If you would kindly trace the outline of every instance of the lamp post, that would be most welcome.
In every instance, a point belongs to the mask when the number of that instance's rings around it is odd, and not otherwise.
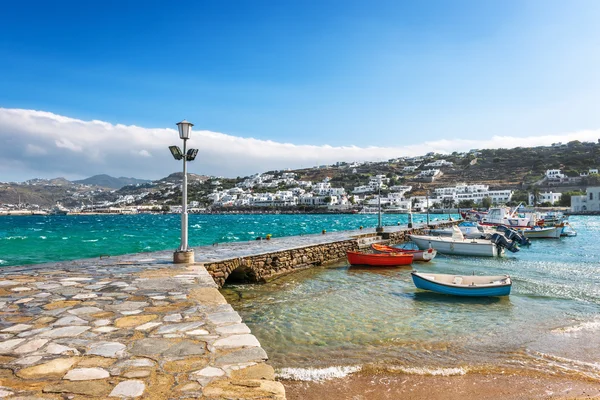
[[[426,200],[427,212],[427,223],[428,227],[430,223],[429,208],[429,190],[427,190],[426,193],[427,198],[426,196],[427,202]]]
[[[379,182],[378,191],[378,225],[376,229],[377,234],[382,234],[384,230],[382,225],[381,206],[381,182]]]
[[[187,150],[187,145],[186,141],[189,139],[193,124],[185,120],[177,123],[180,138],[183,140],[183,151],[177,146],[169,146],[171,153],[176,160],[183,160],[182,198],[181,225],[181,243],[179,249],[174,252],[173,263],[194,263],[194,250],[188,247],[188,226],[187,203],[187,161],[193,161],[197,155],[198,149],[191,149]]]

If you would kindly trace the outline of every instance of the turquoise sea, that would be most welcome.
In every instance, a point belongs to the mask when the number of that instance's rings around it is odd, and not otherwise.
[[[180,215],[141,214],[137,215],[10,216],[0,216],[0,266],[40,263],[93,257],[157,251],[178,248],[180,243]],[[220,215],[202,214],[189,214],[189,246],[210,245],[217,242],[249,241],[270,234],[275,237],[322,233],[323,228],[329,232],[356,229],[361,226],[375,228],[378,222],[378,216],[374,214],[260,214],[224,214]],[[383,225],[407,224],[407,215],[384,215],[382,219]],[[414,223],[426,221],[426,215],[413,215]],[[448,218],[448,215],[431,215],[429,219]]]
[[[578,236],[552,240],[537,240],[529,247],[500,259],[439,256],[433,261],[400,268],[360,268],[348,266],[346,262],[297,272],[260,285],[228,285],[221,291],[250,327],[268,353],[280,376],[310,379],[337,376],[366,367],[384,368],[417,374],[458,375],[473,372],[541,371],[555,375],[570,374],[600,381],[600,247],[600,217],[570,217],[570,223],[578,232]],[[179,246],[179,215],[115,215],[111,216],[54,216],[0,217],[0,267],[4,266],[170,249]],[[194,246],[233,241],[251,240],[269,233],[276,236],[307,234],[377,226],[377,215],[190,215],[190,244]],[[416,290],[409,275],[412,268],[424,271],[465,274],[510,274],[514,281],[512,294],[508,298],[461,299]],[[384,225],[406,224],[406,215],[384,215]],[[425,215],[415,215],[416,221],[424,221]],[[431,215],[431,219],[448,217]]]

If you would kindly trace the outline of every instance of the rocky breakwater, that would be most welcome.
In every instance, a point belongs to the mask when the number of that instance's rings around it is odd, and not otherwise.
[[[346,257],[346,251],[356,251],[359,247],[359,240],[351,239],[315,245],[311,245],[267,253],[234,258],[215,262],[208,262],[203,265],[214,279],[218,286],[222,287],[228,277],[232,274],[237,275],[237,279],[253,282],[263,282],[268,279],[297,270],[321,265],[341,259]]]
[[[29,399],[99,399],[122,398],[167,399],[286,399],[283,386],[275,381],[273,369],[266,363],[267,355],[240,317],[223,298],[210,275],[201,265],[175,266],[169,263],[170,253],[150,259],[132,256],[115,259],[48,264],[37,266],[0,269],[0,398]]]

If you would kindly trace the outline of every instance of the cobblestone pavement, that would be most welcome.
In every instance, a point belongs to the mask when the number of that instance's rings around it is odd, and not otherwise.
[[[215,399],[227,398],[246,399],[285,399],[284,387],[275,381],[272,367],[265,363],[267,355],[246,325],[218,291],[213,280],[202,265],[171,265],[172,251],[148,254],[0,269],[0,398],[23,399],[76,399],[80,398]]]

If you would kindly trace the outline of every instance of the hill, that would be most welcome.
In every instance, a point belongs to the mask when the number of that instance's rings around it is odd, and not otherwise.
[[[105,174],[97,175],[81,180],[76,180],[72,182],[75,183],[87,185],[91,185],[115,189],[119,189],[125,186],[131,185],[142,184],[147,183],[152,181],[133,178],[129,178],[123,177],[116,178]]]

